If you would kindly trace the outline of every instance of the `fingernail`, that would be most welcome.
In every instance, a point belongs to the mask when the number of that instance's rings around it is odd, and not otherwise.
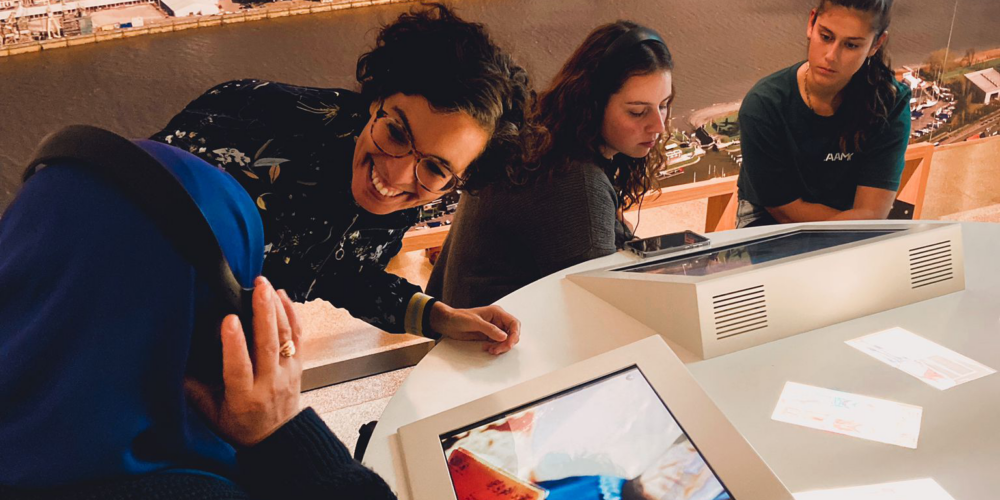
[[[239,319],[236,315],[229,315],[224,318],[224,324],[223,333],[226,335],[235,335],[239,330],[241,326]]]

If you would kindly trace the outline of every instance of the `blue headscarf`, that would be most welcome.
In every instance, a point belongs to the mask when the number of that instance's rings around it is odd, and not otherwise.
[[[235,450],[213,433],[186,400],[182,386],[192,335],[218,335],[217,325],[208,329],[195,324],[196,315],[212,301],[204,281],[148,218],[117,189],[86,168],[54,163],[30,177],[0,220],[0,484],[25,488],[43,488],[182,468],[232,476]],[[187,152],[153,141],[136,141],[181,180],[209,222],[238,281],[247,288],[261,271],[264,244],[261,222],[251,199],[232,177]]]

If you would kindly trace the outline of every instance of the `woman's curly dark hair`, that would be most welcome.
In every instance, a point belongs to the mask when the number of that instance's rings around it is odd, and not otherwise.
[[[435,110],[442,112],[466,112],[492,135],[484,151],[469,167],[464,174],[464,189],[475,191],[501,177],[505,166],[521,157],[520,135],[525,119],[525,109],[532,96],[527,72],[513,61],[510,55],[495,44],[482,24],[464,21],[443,4],[429,3],[399,16],[395,21],[380,30],[374,48],[360,57],[357,64],[356,76],[363,96],[373,102],[398,93],[423,96]]]
[[[601,133],[605,109],[611,96],[620,90],[629,77],[673,70],[672,57],[666,45],[652,40],[645,41],[607,61],[602,57],[609,46],[619,37],[639,25],[629,21],[619,21],[597,27],[570,57],[555,77],[551,86],[540,94],[529,116],[529,122],[540,128],[540,133],[525,134],[526,162],[510,168],[508,173],[512,182],[522,184],[570,166],[575,159],[585,159],[599,153],[604,141]],[[615,163],[618,167],[618,173],[613,180],[622,208],[626,209],[637,203],[652,186],[655,173],[665,165],[664,143],[669,136],[669,130],[661,136],[645,158],[631,158],[616,154]]]

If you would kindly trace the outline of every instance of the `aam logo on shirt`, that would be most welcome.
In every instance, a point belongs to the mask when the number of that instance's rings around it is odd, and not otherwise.
[[[854,153],[828,153],[824,161],[828,162],[829,161],[851,161],[852,157]]]

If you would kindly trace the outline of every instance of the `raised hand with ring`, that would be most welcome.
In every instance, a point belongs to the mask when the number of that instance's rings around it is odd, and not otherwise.
[[[185,386],[189,398],[206,418],[218,434],[231,443],[243,446],[251,446],[263,440],[299,413],[302,365],[300,357],[295,356],[296,346],[300,341],[301,329],[289,298],[284,291],[276,291],[264,277],[257,277],[253,294],[253,348],[248,347],[241,323],[235,314],[225,317],[220,331],[223,348],[223,388],[212,387],[191,378],[186,379]]]

